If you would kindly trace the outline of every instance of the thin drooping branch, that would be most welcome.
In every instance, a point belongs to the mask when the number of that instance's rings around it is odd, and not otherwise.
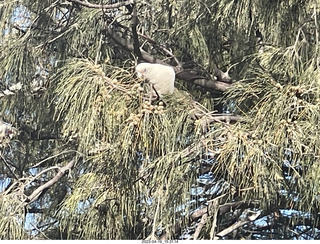
[[[86,1],[74,0],[67,0],[70,2],[80,4],[82,6],[90,8],[99,9],[111,9],[118,8],[120,7],[129,5],[134,4],[135,1],[134,0],[130,0],[122,2],[111,4],[106,5],[100,4],[92,4]]]
[[[66,172],[71,170],[74,166],[77,160],[73,159],[65,166],[61,168],[55,176],[50,180],[44,184],[40,186],[35,190],[32,193],[25,201],[27,203],[33,202],[34,201],[39,197],[41,193],[49,188],[60,180],[66,173]]]

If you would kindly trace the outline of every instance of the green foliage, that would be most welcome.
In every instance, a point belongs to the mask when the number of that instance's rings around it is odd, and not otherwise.
[[[15,239],[17,240],[26,238],[26,234],[23,227],[24,223],[24,219],[20,217],[24,215],[23,207],[22,209],[20,203],[19,199],[15,198],[14,196],[4,197],[0,196],[0,219],[1,217],[0,226],[1,235],[0,233],[0,239]]]
[[[284,223],[276,223],[287,230],[308,219],[315,230],[318,222],[320,184],[319,151],[320,68],[319,59],[319,1],[173,1],[137,2],[139,40],[142,48],[157,58],[169,63],[168,53],[172,52],[183,64],[192,64],[213,79],[216,68],[229,69],[234,82],[222,98],[228,111],[242,117],[232,123],[217,121],[212,112],[217,96],[177,79],[175,93],[152,102],[148,95],[149,85],[136,78],[133,71],[135,56],[108,34],[108,27],[132,45],[132,18],[129,6],[107,9],[89,7],[95,4],[110,4],[110,1],[90,1],[89,6],[71,1],[3,1],[0,5],[0,63],[1,117],[15,126],[21,132],[7,145],[1,142],[0,239],[154,239],[158,238],[177,239],[186,231],[201,226],[190,215],[200,208],[207,209],[214,200],[220,206],[237,202],[246,202],[251,210],[261,210],[262,214],[270,219],[270,227],[276,220],[274,213],[286,208],[313,214],[311,219],[303,215]],[[208,212],[208,220],[199,237],[205,239],[213,238],[215,230],[219,231],[240,220],[239,208],[228,212],[230,221],[218,212]],[[219,191],[199,194],[191,193],[201,185],[198,177],[204,173],[212,173],[215,183],[205,187],[212,189],[221,183]],[[28,197],[38,189],[59,176],[61,168],[76,158],[75,166],[32,201]],[[254,230],[248,225],[248,233],[258,232],[261,239],[270,238],[268,230]],[[20,82],[23,87],[8,96],[2,91]],[[223,238],[243,238],[241,231]],[[263,40],[257,41],[257,31],[262,32]],[[276,238],[295,237],[278,233]]]
[[[305,55],[306,39],[299,40],[299,35],[294,45],[287,48],[270,48],[252,58],[252,73],[248,75],[248,79],[237,82],[229,91],[227,97],[233,104],[234,110],[245,115],[248,119],[240,128],[238,124],[230,129],[231,133],[225,136],[229,139],[218,159],[227,163],[216,170],[229,173],[225,175],[243,189],[253,189],[268,206],[268,199],[276,200],[272,197],[282,190],[289,192],[292,197],[302,197],[297,203],[297,208],[306,211],[319,208],[318,196],[314,193],[319,191],[317,171],[318,157],[320,145],[318,129],[319,121],[319,70],[317,63],[317,56],[308,52],[311,58],[307,59]],[[288,173],[284,171],[283,165],[289,166]],[[238,172],[247,172],[247,177],[243,178],[243,174]],[[283,200],[278,198],[279,204]],[[314,203],[311,208],[310,202]],[[319,48],[315,46],[315,51]]]
[[[170,220],[174,209],[180,204],[184,203],[188,196],[190,180],[196,176],[195,168],[184,161],[193,159],[184,155],[184,149],[197,138],[190,114],[186,100],[192,102],[183,92],[175,91],[175,97],[164,97],[162,102],[155,104],[143,100],[142,86],[132,77],[132,73],[120,68],[109,66],[99,66],[88,60],[74,59],[66,62],[53,79],[56,85],[55,92],[56,120],[60,121],[63,117],[62,130],[66,141],[77,141],[77,151],[88,157],[79,167],[80,175],[75,184],[75,191],[67,199],[60,213],[63,227],[72,234],[71,238],[99,239],[103,238],[112,239],[138,238],[140,228],[135,235],[120,230],[144,224],[136,216],[145,211],[149,218],[154,218],[155,223],[166,225],[164,219]],[[171,211],[160,211],[157,216],[152,216],[155,207],[162,209],[166,206],[173,206]],[[88,226],[69,224],[84,220],[88,221]],[[147,203],[149,197],[147,192],[152,195],[155,203],[151,205]],[[101,223],[116,224],[112,229],[102,226]],[[88,227],[96,225],[101,226],[101,231]],[[134,212],[131,207],[134,202],[138,203]],[[98,210],[104,208],[102,215]],[[71,233],[79,233],[76,237]],[[141,176],[144,180],[141,184]],[[125,221],[122,216],[126,216]]]

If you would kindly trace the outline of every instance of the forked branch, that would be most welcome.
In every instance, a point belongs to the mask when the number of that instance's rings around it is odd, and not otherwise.
[[[55,176],[50,180],[44,184],[40,186],[35,190],[32,193],[25,201],[27,203],[33,202],[38,199],[42,192],[46,190],[59,181],[66,173],[66,172],[71,171],[71,170],[74,166],[77,160],[73,159],[65,166],[61,168]]]

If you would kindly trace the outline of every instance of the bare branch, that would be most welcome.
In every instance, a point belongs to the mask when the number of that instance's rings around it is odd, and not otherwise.
[[[198,85],[209,88],[215,90],[223,92],[227,90],[230,86],[230,84],[225,82],[212,80],[213,79],[195,79],[193,82]]]
[[[43,191],[49,188],[57,182],[59,181],[59,179],[63,177],[67,171],[70,171],[73,167],[76,161],[75,159],[74,159],[70,161],[66,166],[62,167],[54,177],[46,183],[40,186],[34,191],[32,193],[26,200],[25,202],[29,203],[35,201]]]
[[[117,8],[128,5],[134,4],[135,1],[134,0],[130,0],[123,2],[116,3],[107,5],[95,4],[91,4],[91,3],[78,0],[67,0],[70,2],[80,4],[82,6],[90,8],[99,9],[112,9]]]
[[[208,214],[206,213],[204,214],[203,214],[200,222],[197,227],[193,236],[193,239],[196,240],[197,240],[198,237],[201,231],[201,230],[206,223],[207,221]]]
[[[219,211],[220,216],[221,215],[228,212],[232,209],[234,210],[237,209],[243,209],[247,208],[254,207],[254,204],[252,203],[248,203],[244,201],[240,201],[236,202],[228,203],[218,206]],[[193,212],[190,216],[190,219],[193,220],[200,218],[203,214],[208,213],[208,209],[212,208],[212,206],[214,203],[214,201],[210,201],[208,206]]]
[[[191,112],[191,116],[195,119],[200,123],[200,122],[205,126],[213,122],[227,123],[228,124],[238,122],[243,120],[244,119],[240,116],[235,115],[231,114],[221,113],[223,114],[217,113],[213,112],[215,111],[210,111],[198,102],[193,102],[193,106],[194,108]]]
[[[220,238],[225,236],[235,230],[244,225],[257,219],[260,214],[261,214],[260,212],[256,212],[247,210],[246,213],[245,219],[241,220],[238,221],[222,231],[218,233],[214,239],[214,240],[218,240]]]

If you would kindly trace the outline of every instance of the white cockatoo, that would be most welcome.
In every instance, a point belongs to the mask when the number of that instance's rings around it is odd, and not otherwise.
[[[173,68],[169,66],[160,64],[145,63],[141,63],[137,65],[135,69],[139,78],[142,78],[148,81],[154,89],[155,89],[159,96],[170,94],[172,94],[174,90],[175,74],[175,72]]]

